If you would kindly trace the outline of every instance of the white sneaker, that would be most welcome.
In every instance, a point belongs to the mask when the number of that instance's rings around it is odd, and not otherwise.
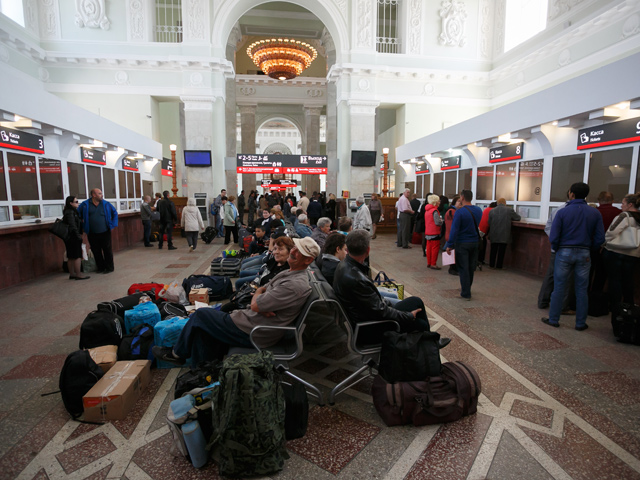
[[[189,252],[193,252],[194,248],[193,250],[193,246],[190,246],[189,248]]]

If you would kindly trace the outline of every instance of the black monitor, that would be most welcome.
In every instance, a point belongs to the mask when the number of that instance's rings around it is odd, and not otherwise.
[[[352,150],[351,155],[351,166],[370,167],[374,167],[376,163],[377,151],[366,151]]]
[[[211,157],[211,152],[207,150],[185,150],[184,152],[185,166],[190,167],[206,167],[211,166],[212,162]]]

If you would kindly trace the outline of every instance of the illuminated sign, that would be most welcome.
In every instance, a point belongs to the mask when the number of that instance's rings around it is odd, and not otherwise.
[[[606,124],[595,127],[584,128],[579,131],[577,149],[581,150],[613,145],[640,141],[640,118],[630,119]]]
[[[281,155],[259,154],[237,154],[237,173],[298,174],[327,174],[327,155]]]
[[[4,127],[0,127],[0,147],[29,152],[43,154],[45,153],[43,139],[43,137],[25,132]]]
[[[441,170],[445,170],[456,169],[460,168],[461,160],[461,156],[454,156],[456,157],[451,157],[442,159],[441,162]]]
[[[95,164],[100,165],[106,165],[106,153],[103,151],[81,148],[80,147],[81,158],[82,162]]]
[[[500,147],[497,147],[490,149],[490,156],[489,163],[495,163],[502,162],[510,160],[518,160],[523,158],[524,144],[525,143],[521,143],[511,144]]]
[[[122,161],[123,163],[123,169],[125,170],[134,171],[138,171],[138,162],[137,160],[129,159],[125,157]]]

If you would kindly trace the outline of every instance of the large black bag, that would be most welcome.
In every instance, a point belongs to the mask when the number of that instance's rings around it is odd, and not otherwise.
[[[186,310],[184,306],[178,303],[172,302],[167,301],[163,299],[159,299],[155,302],[160,312],[161,317],[162,321],[168,318],[179,317],[187,317],[188,315]]]
[[[202,240],[207,244],[210,244],[213,240],[218,234],[218,230],[214,227],[208,227],[202,232],[201,236]]]
[[[291,384],[282,383],[285,399],[285,436],[287,440],[291,440],[304,437],[307,431],[308,423],[309,404],[307,394],[303,384],[295,382]]]
[[[49,232],[50,232],[61,239],[66,242],[69,236],[69,228],[67,224],[61,219],[56,219],[53,224],[49,228]]]
[[[134,327],[129,334],[123,336],[122,340],[118,348],[117,355],[118,360],[149,360],[153,362],[155,358],[152,353],[152,348],[154,345],[154,331],[151,325],[144,323]]]
[[[628,343],[636,345],[640,345],[640,306],[625,304],[622,305],[617,312],[612,312],[612,319],[611,319],[614,336],[622,343]]]
[[[234,303],[237,305],[237,309],[242,309],[247,308],[250,304],[257,287],[253,282],[247,282],[240,287],[236,292],[234,292],[230,298],[230,303]]]
[[[388,383],[422,381],[431,376],[439,376],[441,372],[441,363],[438,342],[441,336],[435,332],[421,332],[401,333],[386,331],[383,337],[378,372]]]
[[[588,315],[590,316],[597,317],[604,316],[609,314],[609,297],[607,293],[600,291],[591,291],[588,296]]]
[[[59,387],[63,402],[66,409],[75,420],[81,416],[84,410],[83,405],[83,397],[97,382],[104,374],[102,370],[91,357],[87,350],[78,350],[68,355],[63,366],[59,379]]]
[[[187,296],[188,296],[191,289],[202,288],[207,288],[210,301],[211,300],[217,300],[229,298],[232,294],[233,290],[230,279],[225,276],[209,275],[192,275],[183,280],[182,286],[184,289]]]
[[[240,271],[242,260],[237,257],[229,257],[225,258],[219,257],[212,260],[211,267],[211,275],[234,277],[238,277]]]
[[[122,326],[123,322],[122,318],[112,312],[96,310],[88,314],[81,326],[80,332],[79,349],[88,349],[108,345],[114,345],[119,346],[121,342],[123,334],[123,330]]]
[[[146,291],[144,292],[137,292],[109,302],[102,302],[97,305],[97,309],[100,311],[105,311],[117,314],[119,317],[124,318],[126,310],[132,309],[139,304],[140,298],[145,295],[149,296],[153,302],[155,299],[155,295],[154,291]]]
[[[222,367],[222,362],[215,360],[216,361],[205,362],[196,367],[192,367],[189,371],[181,375],[177,378],[174,393],[174,399],[180,398],[186,393],[194,389],[207,387],[218,380],[220,371]]]

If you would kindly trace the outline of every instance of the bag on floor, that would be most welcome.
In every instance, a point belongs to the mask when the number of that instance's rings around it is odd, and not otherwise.
[[[384,271],[380,271],[375,277],[374,282],[379,291],[383,291],[389,293],[395,293],[398,299],[403,300],[404,298],[404,285],[396,282],[388,277]]]
[[[59,379],[59,388],[65,408],[74,419],[80,417],[84,411],[83,402],[83,397],[98,381],[104,374],[102,370],[91,357],[87,350],[78,350],[68,355],[61,371]]]
[[[438,342],[441,336],[435,332],[422,332],[400,333],[392,331],[388,331],[383,334],[378,373],[388,383],[421,381],[427,378],[441,375],[441,363]]]
[[[158,307],[153,302],[146,302],[137,305],[132,309],[125,311],[125,330],[127,334],[132,332],[134,328],[142,324],[147,324],[153,327],[159,322],[161,321],[161,316]]]
[[[79,349],[88,349],[108,345],[114,345],[119,346],[123,336],[122,318],[112,312],[96,310],[88,314],[85,318],[81,326],[80,332]]]
[[[207,244],[209,244],[215,239],[218,234],[218,230],[214,227],[209,226],[211,227],[208,227],[202,232],[201,237],[203,241]]]
[[[183,280],[182,287],[188,297],[190,289],[207,288],[210,301],[211,300],[216,300],[227,299],[232,295],[233,291],[232,285],[230,279],[226,276],[210,275],[192,275]]]
[[[285,399],[285,434],[287,441],[304,437],[306,433],[308,425],[309,404],[307,393],[303,384],[296,381],[292,384],[282,383]]]
[[[152,348],[154,345],[154,330],[152,325],[146,324],[141,324],[134,327],[131,332],[123,337],[118,349],[117,356],[118,360],[149,360],[153,363],[156,359],[152,353]]]
[[[481,391],[481,384],[479,376],[473,368],[461,362],[448,362],[443,365],[442,376],[432,377],[424,381],[388,383],[379,375],[375,376],[372,388],[374,407],[387,426],[413,424],[417,426],[437,424],[456,421],[464,416],[476,413],[478,398]]]
[[[244,227],[238,229],[238,244],[242,247],[246,254],[247,253],[249,252],[248,246],[251,242],[253,238],[250,232]],[[245,241],[249,238],[248,243],[245,244]]]
[[[213,401],[212,408],[214,432],[210,445],[213,449],[213,455],[218,463],[220,474],[224,476],[248,476],[269,475],[282,470],[285,460],[289,458],[285,445],[285,402],[283,390],[276,373],[271,352],[263,351],[255,354],[239,355],[232,355],[224,360],[220,376],[220,388],[213,391]]]
[[[97,310],[111,312],[116,314],[123,319],[125,315],[125,311],[130,310],[140,303],[140,298],[145,295],[149,296],[153,302],[155,299],[155,295],[153,291],[148,291],[144,292],[139,292],[108,302],[102,302],[97,305]]]
[[[636,345],[640,345],[640,306],[626,304],[622,304],[621,308],[616,312],[612,312],[612,317],[611,319],[614,336],[622,343],[627,343]]]
[[[188,321],[188,318],[177,317],[167,319],[160,322],[154,327],[154,341],[155,345],[165,347],[173,347],[176,343],[184,327]]]
[[[216,361],[205,362],[197,367],[193,367],[187,372],[181,375],[176,379],[176,383],[174,391],[174,399],[180,398],[186,393],[197,388],[203,388],[213,383],[218,381],[220,371],[222,367],[222,362],[215,360]]]
[[[162,290],[158,295],[159,297],[164,299],[170,302],[182,304],[189,304],[188,298],[188,294],[182,286],[176,282],[172,282],[172,283]]]
[[[157,298],[160,291],[164,288],[164,284],[154,283],[135,283],[130,286],[128,290],[128,295],[141,292],[153,291],[155,296]]]
[[[607,293],[600,291],[594,291],[589,293],[588,298],[588,315],[590,316],[597,317],[604,316],[609,314],[609,297]]]
[[[186,310],[184,306],[180,303],[170,302],[163,299],[159,299],[156,301],[161,317],[161,319],[164,320],[168,318],[172,318],[177,316],[182,317],[187,317],[188,315]]]
[[[97,272],[97,264],[94,256],[92,251],[90,251],[89,250],[86,261],[84,258],[81,262],[81,271],[84,273],[88,273]]]
[[[420,245],[422,244],[422,238],[424,237],[424,233],[414,232],[412,233],[411,244]]]
[[[211,275],[234,277],[237,277],[239,274],[241,266],[241,259],[232,257],[228,258],[219,257],[212,260],[211,265]]]

